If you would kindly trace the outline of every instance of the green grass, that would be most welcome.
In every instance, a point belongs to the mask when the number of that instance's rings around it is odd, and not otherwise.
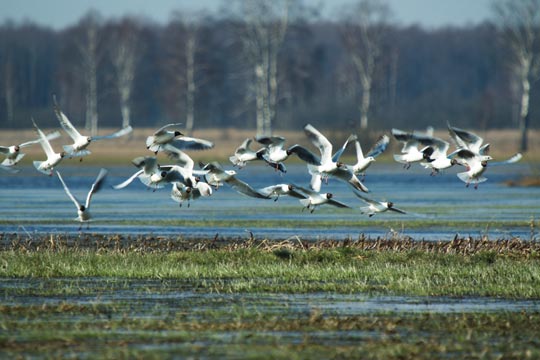
[[[187,281],[199,291],[236,293],[241,292],[281,292],[298,293],[328,291],[341,293],[402,294],[417,296],[493,296],[507,298],[540,299],[540,255],[535,252],[516,255],[500,253],[494,250],[479,251],[472,255],[448,254],[415,250],[391,251],[368,251],[352,247],[299,249],[286,246],[263,249],[255,247],[245,247],[237,249],[217,249],[201,251],[165,251],[149,246],[146,252],[81,248],[40,249],[36,251],[23,251],[9,250],[0,252],[0,277],[35,277],[39,278],[82,277],[166,279],[179,279]]]
[[[483,239],[457,239],[447,242],[423,242],[404,239],[378,240],[302,242],[298,239],[283,241],[231,240],[207,239],[187,241],[180,238],[91,235],[72,237],[53,235],[37,239],[10,238],[3,234],[0,255],[0,286],[3,296],[0,306],[0,358],[169,358],[173,357],[302,359],[307,358],[429,359],[434,358],[540,358],[540,313],[536,311],[485,311],[446,313],[388,311],[352,312],[323,307],[334,302],[337,293],[349,294],[346,301],[361,301],[376,295],[422,296],[481,297],[487,296],[508,299],[540,299],[540,243],[516,240],[490,241]],[[298,294],[304,294],[308,308],[296,307]],[[427,299],[419,296],[419,304]]]

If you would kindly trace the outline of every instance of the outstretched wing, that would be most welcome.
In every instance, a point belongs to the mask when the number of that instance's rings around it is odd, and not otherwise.
[[[311,141],[319,150],[321,153],[321,163],[330,163],[332,160],[332,145],[329,140],[310,124],[308,124],[303,128],[307,136]]]
[[[185,136],[180,138],[174,139],[166,145],[172,146],[180,150],[205,150],[210,149],[214,147],[214,143],[210,141],[203,139],[188,137]]]
[[[133,174],[133,175],[123,182],[117,185],[114,185],[113,188],[116,189],[121,189],[125,187],[130,184],[133,180],[142,174],[143,174],[144,170],[142,169]]]
[[[67,117],[61,110],[57,103],[56,104],[56,100],[54,97],[54,110],[57,117],[59,121],[61,126],[70,137],[75,141],[79,140],[82,136],[72,124]]]
[[[351,141],[355,141],[357,140],[357,136],[353,134],[351,134],[340,149],[337,150],[334,154],[332,158],[332,161],[335,162],[339,161],[340,158],[342,154],[345,150],[348,145]]]
[[[111,139],[117,138],[128,134],[132,132],[133,130],[134,129],[130,126],[127,126],[116,132],[112,134],[100,136],[92,136],[92,140],[96,140]]]
[[[80,209],[80,204],[76,198],[74,197],[65,183],[61,175],[57,170],[56,172],[58,177],[61,182],[66,193],[68,195],[75,205],[78,211],[79,207]]]
[[[49,140],[53,140],[60,137],[61,135],[59,131],[55,131],[51,133],[46,135],[46,138]],[[39,143],[40,141],[40,139],[35,139],[37,140],[33,140],[25,142],[21,144],[19,144],[19,147],[22,148],[35,144]]]
[[[493,162],[489,162],[489,166],[494,166],[510,164],[520,161],[522,159],[522,155],[521,153],[517,153],[508,159],[503,161]]]
[[[164,125],[164,126],[154,132],[155,137],[156,136],[163,135],[165,132],[167,128],[174,126],[179,126],[183,124],[181,123],[172,123],[170,124]]]
[[[355,195],[366,203],[368,204],[379,205],[379,203],[378,202],[364,196],[355,191],[352,192],[355,194]]]
[[[32,119],[33,124],[36,131],[37,132],[40,139],[39,140],[40,143],[48,158],[52,156],[54,156],[55,153],[50,144],[48,140],[42,130],[38,128],[34,120]]]
[[[294,153],[301,159],[306,162],[310,164],[320,166],[321,162],[320,158],[304,147],[300,145],[296,144],[295,144],[288,149],[289,152]]]
[[[226,180],[227,184],[231,186],[234,190],[240,193],[251,197],[265,199],[269,199],[269,197],[262,194],[243,181],[236,178],[236,177],[233,176]]]
[[[99,173],[90,190],[87,196],[86,201],[85,207],[88,209],[90,206],[91,199],[94,193],[98,192],[102,187],[102,185],[108,172],[106,169],[102,168]]]
[[[389,137],[386,135],[381,135],[372,147],[366,156],[370,157],[370,156],[374,158],[378,156],[384,152],[387,148],[389,143]],[[358,149],[357,147],[357,151],[358,153]]]

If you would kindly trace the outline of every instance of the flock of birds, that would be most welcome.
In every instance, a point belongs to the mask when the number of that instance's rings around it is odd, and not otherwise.
[[[322,184],[334,179],[347,183],[358,198],[366,204],[360,208],[361,213],[371,216],[388,211],[405,214],[390,201],[378,201],[365,196],[370,191],[363,183],[366,170],[376,158],[386,150],[390,141],[389,135],[381,135],[365,156],[357,136],[352,135],[334,152],[333,144],[318,130],[309,123],[303,129],[307,137],[318,151],[314,152],[298,144],[286,147],[286,138],[279,136],[260,136],[246,139],[229,159],[233,166],[240,169],[255,161],[263,162],[282,174],[286,173],[285,161],[293,154],[305,162],[310,176],[309,186],[286,183],[278,184],[256,189],[237,177],[237,172],[231,169],[226,170],[216,160],[207,164],[199,162],[199,169],[195,169],[193,159],[185,152],[214,148],[212,141],[186,136],[176,129],[182,124],[167,124],[146,138],[146,147],[153,155],[137,157],[131,161],[138,170],[122,183],[112,186],[116,190],[124,188],[137,179],[153,191],[171,185],[171,198],[181,205],[202,197],[209,197],[225,183],[239,193],[253,198],[278,200],[282,196],[290,196],[298,199],[304,208],[312,212],[318,207],[325,204],[342,208],[351,207],[333,198],[331,192],[321,192]],[[483,139],[474,133],[448,125],[448,131],[456,149],[449,153],[450,143],[433,135],[432,129],[422,132],[407,132],[392,128],[391,135],[403,145],[400,154],[394,154],[394,159],[408,169],[414,163],[419,163],[434,175],[455,165],[462,166],[467,170],[456,175],[468,186],[473,183],[476,189],[478,184],[487,180],[483,175],[488,166],[515,163],[523,157],[519,152],[503,162],[494,162],[488,154],[490,145],[484,143]],[[38,139],[11,146],[0,146],[0,153],[6,157],[0,165],[0,169],[13,173],[20,171],[16,166],[24,156],[20,149],[39,143],[45,152],[46,160],[32,162],[39,172],[52,176],[54,170],[64,158],[83,157],[91,154],[88,148],[93,141],[118,138],[133,132],[130,126],[107,136],[83,136],[72,124],[55,101],[55,113],[62,128],[72,140],[72,144],[64,145],[62,152],[56,153],[49,142],[61,136],[58,130],[46,135],[32,120]],[[92,196],[101,189],[108,171],[101,169],[83,204],[74,196],[59,172],[55,171],[66,193],[77,208],[77,220],[82,224],[91,221],[90,208]],[[346,148],[353,142],[355,146],[357,163],[349,165],[339,161]],[[156,156],[161,152],[167,155],[172,164],[160,165]],[[261,146],[255,150],[251,148],[254,141]]]

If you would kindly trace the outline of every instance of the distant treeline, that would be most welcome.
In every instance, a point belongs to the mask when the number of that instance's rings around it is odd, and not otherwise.
[[[118,62],[128,56],[135,59],[129,103],[131,123],[135,126],[152,126],[172,122],[186,122],[187,67],[186,44],[193,29],[180,22],[159,25],[136,19],[98,20],[95,48],[88,48],[85,18],[75,26],[58,31],[28,23],[22,24],[5,23],[0,28],[0,128],[28,128],[33,117],[41,127],[58,126],[53,110],[53,93],[74,124],[84,124],[87,116],[88,102],[85,77],[93,65],[85,63],[85,53],[94,51],[99,126],[120,127],[122,123]],[[428,30],[415,26],[407,27],[391,26],[387,30],[372,89],[369,127],[373,129],[399,128],[408,129],[445,126],[447,121],[454,125],[480,129],[517,127],[517,101],[512,94],[510,75],[506,60],[507,51],[499,39],[496,27],[489,23],[474,26]],[[290,24],[278,54],[277,79],[277,103],[274,129],[299,129],[307,122],[322,127],[358,128],[360,85],[341,35],[338,22],[295,20]],[[194,128],[223,127],[255,128],[255,99],[253,85],[253,70],[247,59],[240,34],[243,24],[234,19],[206,19],[197,26],[193,68]],[[537,127],[539,96],[532,84],[530,126]],[[135,47],[123,57],[118,53],[120,41],[128,35],[135,37]]]

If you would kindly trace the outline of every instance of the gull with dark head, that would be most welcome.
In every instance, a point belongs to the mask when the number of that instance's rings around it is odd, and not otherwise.
[[[434,144],[432,135],[407,132],[395,128],[391,130],[393,137],[403,144],[401,154],[394,154],[394,159],[398,162],[402,163],[406,169],[409,169],[412,163],[419,162],[425,160],[429,160],[429,152],[428,148]]]
[[[316,191],[309,189],[301,187],[296,187],[305,194],[306,198],[298,200],[304,206],[302,210],[303,211],[307,208],[312,214],[318,206],[326,204],[334,206],[340,208],[350,208],[349,206],[338,201],[333,198],[333,193],[320,193]]]
[[[283,163],[290,155],[295,154],[306,163],[318,166],[320,163],[320,159],[306,148],[298,144],[293,145],[287,148],[284,148],[286,139],[280,136],[259,136],[255,140],[266,147],[257,152],[257,157],[265,161],[274,168],[284,173],[286,169]]]
[[[390,211],[396,212],[402,214],[406,214],[405,212],[395,207],[393,202],[379,201],[373,200],[362,195],[356,192],[353,193],[368,205],[359,209],[363,214],[367,214],[370,217],[374,216],[375,214]]]
[[[39,137],[38,139],[25,142],[20,144],[8,146],[0,146],[0,153],[6,156],[2,163],[0,165],[7,167],[13,166],[20,162],[25,155],[25,154],[20,152],[21,149],[38,143],[42,140]],[[50,141],[60,137],[60,132],[56,131],[46,135],[46,139]]]
[[[270,198],[275,196],[274,201],[276,201],[282,196],[289,196],[294,197],[300,199],[304,199],[308,197],[306,195],[296,190],[294,185],[290,184],[276,184],[259,189],[258,192]]]
[[[213,184],[217,186],[222,183],[224,183],[230,186],[236,191],[241,194],[251,197],[263,199],[269,199],[269,197],[264,195],[245,182],[239,179],[235,176],[236,172],[233,170],[224,170],[221,165],[217,162],[213,162],[206,164],[202,164],[202,170],[207,172],[207,175],[204,177],[209,180],[209,184]]]
[[[84,205],[77,200],[73,195],[64,181],[60,173],[56,171],[58,177],[61,182],[68,197],[72,200],[75,205],[77,209],[77,218],[74,219],[81,223],[79,230],[82,228],[83,223],[87,223],[87,228],[89,227],[89,223],[91,220],[90,208],[92,196],[102,188],[103,181],[104,181],[107,174],[107,169],[101,169],[96,179],[92,185],[90,190],[87,195]]]

